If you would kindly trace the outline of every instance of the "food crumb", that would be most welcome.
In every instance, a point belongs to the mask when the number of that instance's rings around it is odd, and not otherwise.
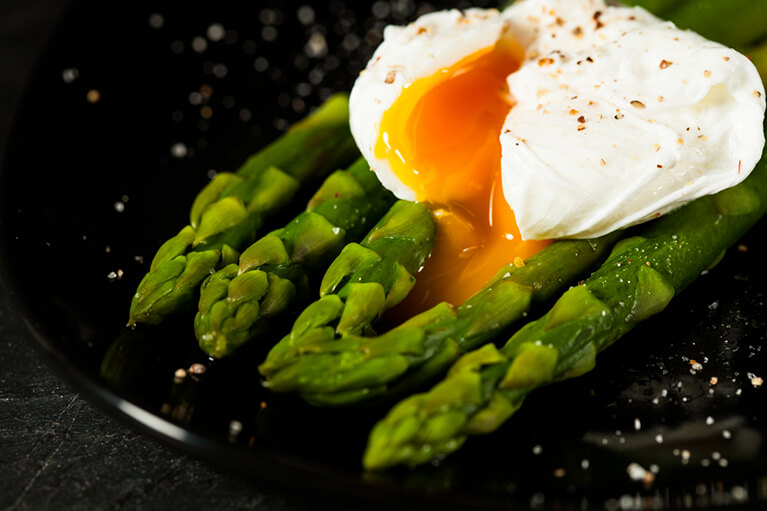
[[[187,375],[187,372],[182,368],[180,368],[175,371],[174,376],[174,382],[178,383],[185,379]]]
[[[740,244],[737,248],[739,252],[744,253],[748,252],[748,246],[744,244]]]
[[[163,27],[164,23],[164,17],[159,13],[152,13],[149,17],[149,24],[151,28],[157,30]]]
[[[206,366],[202,364],[198,363],[194,363],[189,367],[189,371],[191,374],[198,375],[204,374],[207,370]]]
[[[565,476],[566,474],[566,472],[564,468],[558,468],[553,472],[553,476],[557,478],[561,478]]]
[[[716,385],[718,382],[718,377],[714,376],[712,378],[711,376],[710,383],[712,385]]]
[[[171,146],[170,151],[172,156],[176,158],[184,158],[187,154],[187,148],[185,144],[181,143],[176,143]]]
[[[520,268],[524,267],[525,265],[524,259],[521,257],[517,256],[514,260],[513,263],[515,267]]]
[[[741,486],[736,486],[731,489],[731,494],[734,499],[738,501],[745,501],[748,496],[748,491]]]
[[[86,97],[87,101],[90,103],[94,104],[100,101],[101,97],[101,95],[99,91],[95,89],[92,89],[87,92]]]
[[[641,481],[647,484],[652,483],[655,479],[655,475],[651,472],[647,470],[637,463],[633,462],[626,468],[630,478],[635,481]]]
[[[235,420],[231,420],[229,427],[229,431],[230,441],[234,441],[238,435],[239,435],[243,428],[243,424],[239,421]]]
[[[63,70],[62,74],[62,78],[65,83],[69,84],[78,78],[79,74],[78,69],[74,68],[68,68]]]

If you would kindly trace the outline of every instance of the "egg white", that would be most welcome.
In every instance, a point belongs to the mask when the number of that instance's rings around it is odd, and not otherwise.
[[[508,87],[517,104],[510,110],[500,137],[502,148],[501,162],[504,196],[514,211],[523,239],[579,238],[592,237],[654,218],[702,195],[714,193],[743,181],[759,160],[764,144],[765,91],[754,65],[743,55],[688,31],[682,31],[642,9],[607,5],[603,0],[520,0],[501,13],[495,10],[442,11],[426,15],[405,27],[386,27],[384,39],[352,89],[350,100],[350,128],[360,150],[384,185],[400,198],[413,201],[419,198],[393,172],[387,160],[376,157],[374,149],[379,136],[382,116],[408,86],[496,43],[501,37],[512,37],[525,49],[525,59],[520,69],[508,77]]]
[[[496,9],[469,9],[464,11],[454,10],[433,12],[404,27],[388,25],[384,31],[384,38],[365,69],[356,81],[350,95],[350,121],[351,131],[360,150],[383,185],[401,199],[413,201],[417,199],[415,192],[404,184],[393,172],[387,160],[376,157],[374,149],[380,135],[380,125],[384,112],[393,105],[404,89],[420,78],[428,77],[478,51],[495,45],[502,35],[504,28],[504,20]]]
[[[765,93],[757,70],[746,57],[717,43],[633,9],[606,6],[602,1],[526,0],[504,14],[510,19],[527,18],[527,31],[555,26],[557,37],[540,37],[526,47],[531,59],[507,80],[517,104],[509,113],[501,135],[504,195],[514,211],[524,239],[577,238],[594,237],[657,217],[696,198],[733,186],[745,179],[762,156]],[[530,21],[530,12],[538,13],[540,5],[547,8],[535,24]],[[575,3],[581,4],[580,17],[569,11]],[[573,32],[581,33],[574,41]]]

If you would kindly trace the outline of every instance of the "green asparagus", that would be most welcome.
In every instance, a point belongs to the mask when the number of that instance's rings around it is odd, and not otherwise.
[[[681,28],[694,30],[708,38],[734,48],[741,49],[760,40],[767,32],[764,21],[767,17],[767,0],[689,0],[680,4],[672,10],[664,14],[677,25]],[[728,20],[724,24],[721,20]]]
[[[312,345],[302,344],[300,348],[281,354],[282,373],[271,371],[268,382],[279,378],[281,383],[275,390],[289,389],[301,393],[305,399],[315,404],[338,405],[365,400],[384,393],[399,394],[439,374],[460,355],[502,332],[528,312],[531,305],[544,302],[590,268],[599,263],[622,233],[617,232],[596,240],[570,240],[555,242],[531,258],[520,268],[511,263],[503,267],[487,285],[455,310],[445,302],[415,316],[401,325],[377,337],[339,334],[333,337],[312,340]],[[303,375],[316,372],[322,374],[324,378],[304,381]],[[385,363],[387,370],[380,370]],[[288,376],[294,380],[288,384]]]
[[[606,262],[586,281],[564,293],[547,314],[522,328],[499,350],[491,343],[461,357],[450,370],[446,378],[426,393],[412,396],[399,403],[372,430],[363,462],[367,469],[381,469],[397,464],[416,465],[453,452],[471,435],[490,433],[496,429],[520,407],[525,396],[539,386],[586,373],[595,366],[595,357],[638,323],[658,313],[704,270],[719,260],[726,249],[747,231],[767,210],[767,162],[763,161],[745,182],[712,196],[703,197],[645,227],[639,235],[619,242]]]
[[[767,82],[767,43],[763,43],[750,51],[748,55],[759,70],[763,82]]]
[[[357,154],[348,126],[348,101],[346,96],[338,95],[331,98],[317,111],[295,126],[286,134],[249,159],[236,173],[220,173],[203,189],[193,202],[190,215],[190,224],[160,247],[151,264],[149,271],[140,283],[131,303],[128,326],[138,323],[157,324],[169,315],[193,303],[201,281],[216,268],[236,260],[239,250],[253,241],[257,231],[269,217],[289,204],[301,186],[353,161]]]
[[[303,295],[308,295],[307,280],[340,253],[346,243],[360,239],[394,202],[393,194],[384,189],[365,161],[361,158],[346,171],[338,171],[330,175],[309,202],[306,210],[284,227],[268,234],[243,251],[238,264],[230,264],[205,279],[202,285],[198,311],[194,325],[199,344],[206,353],[215,358],[224,357],[256,336],[265,320],[282,312],[291,305],[297,289],[304,289]]]
[[[658,16],[664,16],[671,10],[685,3],[686,0],[622,0],[622,3],[631,6],[640,6]]]
[[[398,201],[360,244],[352,243],[347,245],[326,271],[320,286],[320,299],[309,305],[297,318],[290,333],[273,348],[259,370],[267,379],[265,385],[274,391],[291,391],[298,384],[309,391],[326,384],[326,380],[334,376],[326,374],[321,360],[309,367],[295,364],[296,353],[312,351],[317,343],[333,339],[337,333],[356,339],[359,335],[372,334],[372,324],[382,312],[401,302],[416,283],[413,275],[423,264],[432,249],[436,229],[429,209],[424,204]],[[398,370],[395,364],[389,364],[390,359],[379,359],[377,371],[385,373]]]

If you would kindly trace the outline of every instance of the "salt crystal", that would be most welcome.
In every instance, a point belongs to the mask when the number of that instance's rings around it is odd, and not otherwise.
[[[654,481],[655,477],[653,473],[646,470],[640,465],[636,463],[632,463],[626,468],[630,478],[635,481],[642,481],[646,483],[650,483]]]
[[[208,28],[206,34],[209,40],[213,42],[217,42],[223,39],[225,35],[225,30],[223,26],[219,23],[212,23]]]
[[[149,24],[151,28],[155,29],[159,29],[163,27],[164,23],[164,19],[162,15],[158,13],[154,13],[149,16]]]
[[[63,70],[62,74],[62,78],[65,83],[69,84],[76,80],[79,75],[79,71],[75,68],[68,68]]]
[[[748,493],[746,489],[740,486],[736,486],[731,489],[731,494],[734,499],[740,501],[744,501],[748,498]]]
[[[186,145],[182,143],[176,143],[171,146],[170,152],[173,157],[178,158],[183,158],[187,155],[188,151]]]
[[[311,6],[304,5],[299,8],[297,12],[297,16],[300,23],[304,25],[309,25],[313,23],[315,19],[315,13]]]
[[[194,51],[198,53],[203,53],[207,48],[208,43],[207,43],[206,39],[200,36],[195,36],[192,40],[191,44]]]

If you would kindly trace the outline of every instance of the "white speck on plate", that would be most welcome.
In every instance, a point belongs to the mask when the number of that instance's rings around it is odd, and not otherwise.
[[[151,28],[156,29],[161,29],[164,25],[164,17],[159,13],[152,13],[149,17],[149,24]]]
[[[70,84],[78,78],[79,74],[78,69],[74,68],[67,68],[62,71],[62,78],[65,83]]]
[[[212,23],[207,29],[206,35],[209,40],[213,42],[217,42],[221,40],[225,37],[226,33],[224,27],[219,23]]]
[[[313,23],[315,19],[315,13],[312,7],[304,5],[298,8],[297,15],[298,19],[301,24],[305,25],[309,25]]]
[[[176,143],[171,146],[170,152],[173,157],[178,158],[183,158],[187,155],[188,151],[186,145],[182,143]]]

